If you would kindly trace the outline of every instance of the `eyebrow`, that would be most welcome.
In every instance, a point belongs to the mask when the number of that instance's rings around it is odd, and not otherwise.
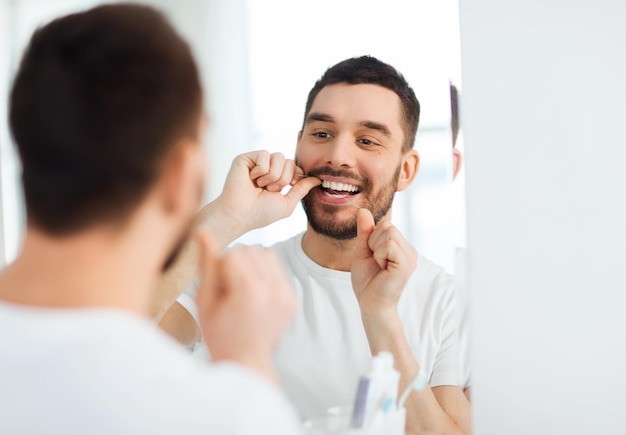
[[[388,137],[392,136],[391,135],[391,131],[390,130],[386,125],[372,121],[362,121],[358,124],[369,129],[375,130],[380,132],[384,135]]]
[[[306,118],[305,124],[308,124],[315,121],[326,122],[334,123],[334,118],[331,116],[327,114],[316,112],[311,112],[313,113],[309,113],[309,114]]]
[[[389,128],[384,124],[372,121],[366,121],[368,120],[359,122],[359,125],[365,127],[369,129],[378,131],[387,137],[391,137],[391,132]],[[306,118],[305,125],[315,121],[324,122],[334,123],[335,122],[334,118],[330,115],[322,113],[316,112],[311,112]]]

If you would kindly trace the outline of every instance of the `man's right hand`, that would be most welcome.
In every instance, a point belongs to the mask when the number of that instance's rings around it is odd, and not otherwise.
[[[297,167],[294,160],[285,158],[281,153],[270,153],[262,150],[245,153],[236,157],[227,176],[223,190],[220,196],[208,206],[214,214],[217,210],[230,227],[236,222],[237,235],[241,235],[251,230],[266,226],[280,219],[290,216],[297,205],[306,194],[313,188],[322,183],[318,178],[305,176],[301,168]],[[282,190],[287,186],[292,186],[284,195]]]
[[[297,167],[293,160],[287,159],[280,153],[271,154],[266,151],[254,151],[237,156],[233,161],[221,195],[203,207],[196,216],[194,229],[211,233],[219,251],[241,236],[251,230],[268,225],[291,214],[301,199],[313,188],[322,182],[317,178],[304,176],[302,169]],[[151,308],[151,315],[157,322],[161,321],[176,299],[197,273],[197,244],[192,242],[187,245],[172,268],[167,273],[161,281]],[[188,315],[183,318],[170,319],[161,325],[169,334],[178,337],[196,337],[198,328]],[[282,191],[287,186],[291,186],[290,190],[283,195]],[[172,324],[179,331],[172,330]]]
[[[200,233],[197,238],[199,253],[200,284],[197,296],[197,302],[203,339],[208,348],[213,361],[227,360],[234,361],[260,372],[273,382],[278,383],[272,361],[272,355],[282,333],[292,320],[296,310],[296,298],[277,257],[272,251],[258,247],[237,247],[219,256],[217,246],[207,234]]]

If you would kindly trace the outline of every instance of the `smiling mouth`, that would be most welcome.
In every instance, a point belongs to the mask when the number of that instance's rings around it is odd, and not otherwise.
[[[335,198],[344,198],[351,195],[355,195],[360,193],[360,187],[358,186],[346,183],[340,183],[329,181],[324,180],[321,185],[321,189],[325,195]]]

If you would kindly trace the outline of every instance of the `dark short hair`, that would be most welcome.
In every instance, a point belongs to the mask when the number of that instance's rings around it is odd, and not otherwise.
[[[22,161],[22,176],[28,224],[54,235],[72,233],[97,223],[119,222],[127,218],[158,177],[165,157],[177,141],[185,137],[195,138],[202,109],[202,91],[197,68],[190,49],[161,12],[151,7],[135,4],[109,4],[58,18],[35,31],[24,54],[15,78],[10,97],[9,119],[12,135]]]
[[[450,92],[451,114],[451,125],[453,144],[455,148],[459,132],[459,93],[457,87],[450,81]]]
[[[336,64],[328,69],[309,92],[305,108],[303,127],[315,99],[321,90],[327,86],[340,83],[355,84],[372,84],[382,86],[396,93],[400,99],[404,118],[402,124],[406,141],[403,146],[403,151],[407,151],[413,148],[419,122],[420,110],[420,105],[413,90],[403,76],[393,67],[371,56],[362,56],[346,59]]]

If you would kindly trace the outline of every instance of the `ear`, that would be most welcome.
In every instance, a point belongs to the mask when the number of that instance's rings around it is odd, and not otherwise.
[[[453,151],[453,181],[457,176],[460,171],[462,164],[462,155],[458,149],[454,148]]]
[[[192,140],[182,140],[172,150],[163,163],[162,174],[159,184],[164,212],[168,214],[186,213],[194,213],[202,200],[202,192],[206,178],[206,171],[200,145]]]
[[[404,190],[410,186],[413,182],[418,172],[420,159],[417,151],[413,149],[403,154],[402,159],[400,173],[398,181],[398,185],[397,192]]]

